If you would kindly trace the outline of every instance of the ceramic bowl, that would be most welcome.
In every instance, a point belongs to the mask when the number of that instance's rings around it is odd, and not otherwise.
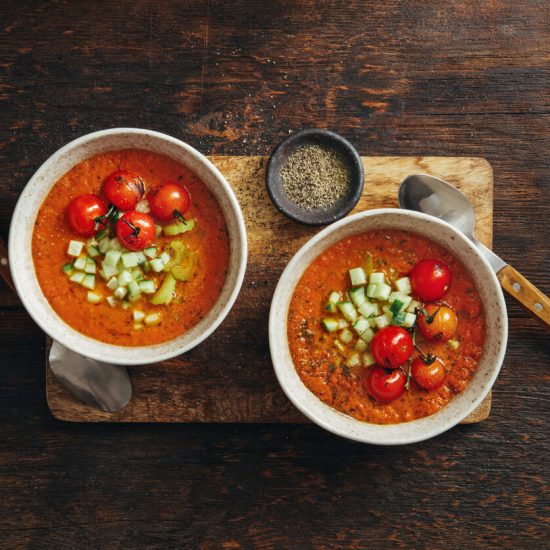
[[[293,134],[281,142],[275,149],[271,155],[266,170],[266,185],[269,196],[276,208],[286,216],[302,224],[315,226],[330,224],[342,218],[352,210],[362,195],[364,184],[364,171],[361,158],[353,145],[337,133],[322,129],[304,129]],[[338,153],[348,166],[350,171],[350,185],[346,194],[336,202],[325,208],[304,209],[290,199],[284,189],[281,175],[281,171],[288,158],[300,147],[306,145],[321,145]]]
[[[220,324],[229,312],[240,290],[245,272],[247,256],[246,232],[240,207],[230,186],[218,169],[203,155],[187,144],[167,135],[143,129],[119,128],[96,132],[79,138],[63,147],[51,156],[37,171],[25,187],[17,203],[11,223],[9,241],[9,257],[12,276],[19,296],[30,315],[47,334],[71,350],[95,359],[117,364],[133,365],[151,363],[174,357],[191,349],[208,337]],[[179,337],[163,343],[149,346],[127,347],[112,345],[85,336],[68,326],[52,309],[41,290],[33,266],[31,244],[34,225],[39,208],[54,184],[68,171],[83,160],[104,152],[128,148],[144,149],[165,155],[183,164],[196,174],[213,193],[221,207],[228,227],[230,240],[230,262],[227,277],[219,298],[206,316],[196,325]]]
[[[303,246],[291,260],[282,275],[274,294],[270,312],[269,327],[270,351],[276,375],[287,396],[300,411],[320,426],[338,435],[361,442],[386,445],[408,444],[431,438],[453,427],[469,415],[480,404],[491,388],[498,374],[504,358],[507,340],[507,315],[505,303],[499,283],[491,267],[470,240],[447,223],[430,216],[414,212],[395,209],[381,209],[358,213],[338,222],[320,232]],[[473,378],[465,390],[456,396],[438,412],[430,416],[410,422],[387,425],[380,425],[360,421],[337,411],[320,400],[303,384],[294,367],[287,340],[287,318],[289,306],[295,288],[305,270],[318,255],[337,242],[353,234],[380,229],[398,229],[421,235],[449,250],[465,266],[476,285],[484,307],[486,319],[486,336],[483,353]]]

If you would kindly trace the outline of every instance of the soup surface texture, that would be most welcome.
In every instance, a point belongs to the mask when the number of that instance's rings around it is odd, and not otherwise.
[[[288,338],[291,355],[298,374],[308,389],[324,402],[341,412],[363,421],[379,424],[387,424],[411,421],[430,415],[438,411],[467,386],[482,355],[485,327],[484,314],[480,298],[471,278],[463,266],[447,250],[416,234],[395,230],[377,230],[351,236],[337,243],[318,256],[306,270],[294,291],[288,314]],[[416,329],[415,334],[416,343],[423,352],[436,355],[444,361],[447,371],[445,382],[434,391],[426,391],[411,380],[407,391],[393,401],[386,403],[375,401],[365,390],[362,380],[368,367],[363,365],[350,367],[346,365],[345,357],[335,344],[336,336],[323,330],[320,321],[326,313],[327,296],[334,291],[345,293],[349,287],[348,270],[364,263],[365,253],[374,259],[374,271],[383,271],[392,278],[407,276],[418,261],[428,258],[440,258],[451,268],[452,282],[444,298],[444,303],[454,309],[458,317],[458,327],[452,342],[456,349],[446,341],[426,341]]]
[[[139,346],[161,343],[181,335],[201,320],[217,300],[225,280],[229,263],[230,248],[227,227],[221,208],[205,184],[183,165],[165,156],[144,150],[127,149],[103,153],[81,162],[67,173],[55,184],[39,210],[35,224],[32,247],[34,266],[41,289],[52,307],[65,322],[80,333],[103,342],[125,346]],[[84,194],[100,194],[103,181],[110,174],[121,169],[135,172],[143,178],[147,189],[151,189],[167,181],[173,181],[185,186],[191,195],[191,204],[185,215],[186,219],[195,219],[194,230],[178,236],[198,257],[195,275],[187,282],[178,281],[173,299],[168,305],[154,306],[145,295],[131,305],[147,314],[161,311],[161,323],[136,330],[131,312],[120,307],[111,307],[104,298],[99,304],[86,301],[86,288],[71,282],[61,269],[67,261],[67,246],[71,239],[83,240],[68,227],[65,214],[68,203],[75,197]],[[104,280],[97,275],[95,292],[104,296],[110,294]],[[174,237],[157,236],[154,243],[160,250],[167,248]],[[150,273],[159,287],[164,273]]]

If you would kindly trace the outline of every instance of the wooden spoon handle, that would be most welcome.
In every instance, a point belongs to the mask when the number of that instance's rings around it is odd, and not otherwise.
[[[4,240],[0,237],[0,276],[6,283],[11,289],[15,291],[14,283],[12,279],[11,274],[9,267],[8,254],[7,246]]]
[[[511,266],[507,265],[496,274],[502,287],[526,309],[543,323],[548,330],[550,330],[550,299],[540,291],[522,275]]]

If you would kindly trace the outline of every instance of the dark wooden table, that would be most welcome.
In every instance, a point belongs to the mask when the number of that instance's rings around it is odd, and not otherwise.
[[[550,5],[544,1],[379,2],[225,1],[197,2],[26,2],[4,1],[0,8],[0,155],[1,165],[0,234],[6,239],[11,213],[21,190],[36,168],[54,151],[77,136],[107,127],[132,126],[157,129],[187,141],[206,154],[266,154],[289,132],[308,125],[335,129],[355,143],[362,154],[482,156],[493,164],[495,180],[495,250],[546,292],[550,294],[550,254],[548,246],[550,113]],[[491,419],[478,425],[458,427],[431,441],[403,448],[377,448],[344,441],[312,425],[75,425],[59,423],[49,415],[44,394],[44,337],[9,290],[0,283],[0,419],[0,548],[131,548],[140,546],[168,548],[476,547],[549,548],[549,397],[550,337],[515,304],[509,301],[510,339],[505,363],[494,389]]]

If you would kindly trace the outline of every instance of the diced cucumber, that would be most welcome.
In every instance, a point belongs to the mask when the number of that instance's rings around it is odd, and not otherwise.
[[[155,225],[156,237],[159,237],[162,233],[162,227],[158,225]]]
[[[109,277],[117,276],[119,273],[117,268],[105,264],[105,260],[102,263],[102,269],[104,273],[106,278],[111,278]]]
[[[347,327],[348,326],[348,322],[344,319],[338,319],[338,327],[336,327],[340,330]]]
[[[136,267],[138,264],[137,258],[134,252],[128,252],[121,254],[121,258],[123,265],[125,268],[129,268]]]
[[[95,289],[95,275],[91,274],[85,274],[84,278],[81,284],[86,288],[93,290]]]
[[[126,296],[127,292],[127,288],[123,286],[119,286],[114,292],[114,296],[119,299],[121,300]]]
[[[118,250],[114,250],[110,249],[106,254],[103,263],[104,269],[106,265],[107,266],[112,268],[116,268],[118,262],[121,257],[122,253]]]
[[[370,327],[369,321],[365,318],[361,316],[357,319],[353,325],[353,329],[360,335],[366,330]]]
[[[137,268],[131,271],[131,274],[134,280],[139,282],[140,281],[144,279],[141,269]]]
[[[405,317],[406,313],[404,312],[397,312],[399,313],[393,315],[392,322],[392,324],[399,326],[403,324]]]
[[[149,248],[145,248],[143,252],[146,257],[152,259],[156,257],[157,255],[157,248],[155,247],[147,247]]]
[[[364,366],[367,367],[372,365],[376,363],[375,359],[374,358],[370,352],[365,352],[362,357],[362,361]]]
[[[161,258],[157,258],[150,260],[149,264],[150,264],[151,269],[155,272],[161,272],[164,268],[164,263]]]
[[[86,266],[86,257],[83,256],[76,259],[73,265],[75,269],[82,271],[84,271],[84,270]]]
[[[357,313],[352,303],[350,302],[340,302],[336,305],[346,320],[353,322],[357,319]]]
[[[70,277],[70,281],[80,284],[83,282],[85,275],[85,273],[81,271],[75,271]]]
[[[382,272],[374,272],[370,274],[369,279],[369,284],[381,284],[385,283],[385,274]]]
[[[346,364],[349,367],[357,367],[361,365],[361,361],[359,353],[354,353],[347,359]]]
[[[109,279],[110,278],[106,275],[104,270],[99,268],[98,273],[105,281],[108,281]]]
[[[373,298],[376,292],[376,290],[377,284],[373,283],[371,283],[367,285],[366,292],[366,296],[369,298]]]
[[[391,292],[391,287],[385,283],[381,283],[376,285],[376,290],[374,296],[375,299],[382,301],[386,301],[388,298]]]
[[[374,333],[373,329],[369,327],[365,331],[360,334],[360,339],[368,343],[373,339],[375,333]]]
[[[398,314],[404,307],[404,303],[400,300],[399,299],[395,299],[391,304],[389,308],[389,310],[394,316]]]
[[[194,228],[195,224],[195,220],[191,219],[184,222],[180,221],[163,227],[162,230],[163,233],[168,236],[173,236],[181,234],[190,231]]]
[[[333,346],[341,353],[343,354],[346,352],[346,348],[339,340],[335,339],[333,342]]]
[[[106,299],[106,300],[111,307],[117,307],[117,303],[118,303],[117,299],[113,296],[108,296]]]
[[[403,319],[402,325],[407,327],[411,327],[415,324],[416,320],[416,315],[412,313],[408,312],[406,312],[404,316],[404,321]]]
[[[94,238],[96,237],[92,237],[86,241],[86,247],[96,246],[98,245],[98,241]]]
[[[375,318],[374,320],[378,328],[381,329],[391,324],[391,322],[392,318],[387,316],[389,315],[385,313]]]
[[[416,309],[419,309],[421,306],[422,305],[418,302],[414,300],[412,300],[406,309],[406,311],[411,313],[415,313]]]
[[[119,286],[117,277],[112,277],[106,284],[106,285],[110,290],[115,291],[118,287]]]
[[[84,269],[85,273],[90,274],[95,274],[96,272],[96,265],[94,260],[90,258],[86,258],[86,264]]]
[[[388,298],[388,302],[392,303],[396,300],[400,301],[403,305],[402,304],[401,310],[403,310],[407,308],[412,300],[412,297],[407,295],[400,292],[391,292]]]
[[[129,285],[130,282],[134,281],[134,280],[130,272],[126,271],[122,271],[118,276],[118,282],[119,286],[125,286]]]
[[[327,317],[326,317],[321,320],[321,324],[324,329],[328,332],[334,332],[339,329],[338,328],[338,320],[333,318]]]
[[[369,317],[373,315],[379,315],[380,313],[380,308],[378,304],[367,301],[365,301],[358,309],[359,313],[365,317]]]
[[[73,264],[69,263],[66,263],[62,268],[63,272],[67,275],[70,276],[74,273]]]
[[[107,236],[99,241],[98,248],[100,253],[102,254],[106,254],[110,249],[110,240]]]
[[[136,281],[132,280],[133,281],[129,282],[128,287],[129,295],[130,299],[134,298],[140,295],[141,293],[139,286],[139,285]]]
[[[87,253],[90,258],[94,258],[99,256],[100,254],[99,249],[95,246],[87,246],[86,249]]]
[[[151,270],[150,264],[148,260],[141,265],[142,270],[146,273],[149,273]]]
[[[165,266],[171,259],[171,257],[169,253],[168,252],[164,252],[160,255],[160,259],[163,263]]]
[[[359,287],[353,288],[348,291],[349,297],[357,308],[363,304],[366,300],[364,287]]]
[[[122,251],[123,248],[119,240],[115,237],[114,237],[110,239],[110,250],[118,251]]]
[[[324,309],[329,312],[332,313],[336,313],[337,311],[337,307],[335,303],[331,302],[327,302]]]
[[[138,266],[140,266],[141,265],[147,261],[147,258],[144,252],[138,251],[133,253],[136,257]]]
[[[353,340],[353,335],[351,331],[349,329],[345,328],[341,332],[340,331],[339,338],[343,343],[348,344]]]
[[[349,271],[350,280],[353,287],[357,286],[366,285],[367,281],[366,273],[362,267],[357,267],[350,270]]]
[[[81,253],[83,249],[84,245],[84,243],[80,241],[72,240],[69,243],[69,245],[67,250],[67,254],[71,256],[78,257]]]
[[[140,330],[144,328],[144,325],[141,323],[134,323],[133,325],[133,329],[137,331],[138,330]]]
[[[403,277],[397,280],[396,280],[394,284],[398,291],[404,294],[409,294],[413,291],[412,290],[409,277]]]
[[[454,339],[450,339],[447,343],[449,348],[453,350],[455,350],[459,348],[460,344],[458,340]]]
[[[368,346],[367,342],[361,339],[358,339],[354,347],[355,350],[359,352],[362,352],[367,350]]]
[[[160,287],[152,297],[150,301],[155,305],[168,304],[172,300],[176,286],[176,279],[169,273],[164,279]]]
[[[150,326],[158,324],[161,320],[161,316],[159,312],[155,312],[155,313],[150,314],[145,317],[144,320],[145,325]]]
[[[91,303],[97,303],[101,302],[102,298],[103,297],[99,294],[91,291],[88,291],[87,294],[87,301]]]
[[[152,280],[143,280],[139,282],[139,285],[140,291],[146,294],[152,294],[156,292],[156,286],[154,281]]]
[[[129,309],[130,305],[128,301],[124,300],[121,304],[122,309],[126,310]],[[120,287],[123,288],[125,287]]]
[[[337,291],[332,291],[328,298],[328,300],[329,302],[336,303],[342,300],[342,298],[341,293]]]
[[[143,312],[139,310],[134,310],[133,313],[133,320],[137,322],[139,322],[143,320],[145,318],[146,314]]]

